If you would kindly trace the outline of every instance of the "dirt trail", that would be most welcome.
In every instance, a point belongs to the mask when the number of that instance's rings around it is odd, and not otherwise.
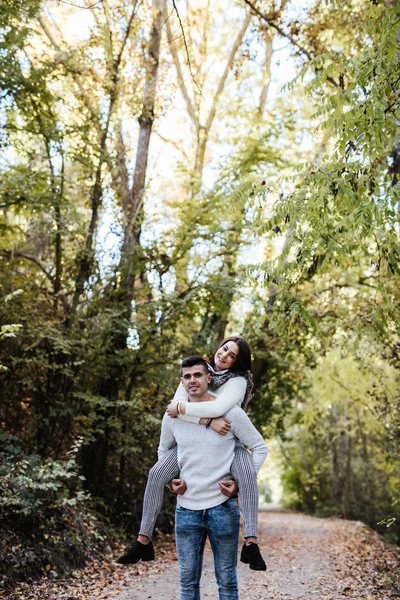
[[[267,511],[260,513],[260,542],[269,567],[266,573],[250,571],[248,567],[239,562],[240,596],[241,600],[337,600],[350,597],[354,600],[384,600],[400,596],[393,586],[389,585],[389,574],[381,574],[385,569],[390,572],[399,567],[399,550],[384,543],[380,537],[361,523],[331,519],[321,519],[290,512]],[[142,566],[146,571],[134,572],[135,566],[123,581],[124,591],[105,589],[100,597],[118,600],[176,600],[179,596],[179,583],[177,558],[165,562],[161,567],[152,562]],[[212,555],[209,547],[206,552],[202,581],[202,598],[217,600],[218,594],[213,569]],[[99,594],[91,596],[91,600],[99,600]]]
[[[345,597],[354,600],[387,600],[400,597],[400,548],[386,544],[377,534],[361,523],[334,519],[320,519],[292,512],[276,511],[265,511],[260,513],[260,543],[268,565],[267,573],[250,571],[247,565],[238,562],[240,594],[240,600],[340,600]],[[44,579],[38,582],[22,584],[8,600],[177,600],[179,596],[179,576],[174,544],[171,536],[165,536],[157,542],[157,561],[122,567],[115,564],[112,559],[90,562],[84,570],[73,572],[73,578],[61,580]],[[208,547],[205,556],[201,596],[205,600],[218,600],[218,594],[214,576],[212,554]]]

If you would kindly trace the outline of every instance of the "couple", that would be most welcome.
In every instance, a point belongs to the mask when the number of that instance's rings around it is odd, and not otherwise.
[[[241,553],[241,560],[256,570],[265,570],[266,566],[260,554],[257,543],[257,511],[258,499],[256,474],[267,456],[267,448],[261,436],[250,422],[244,411],[251,398],[252,386],[250,349],[246,341],[236,335],[223,341],[207,363],[200,357],[190,357],[182,362],[181,384],[163,420],[159,451],[159,462],[151,469],[145,495],[143,517],[138,539],[118,562],[132,565],[140,560],[154,560],[154,549],[150,538],[162,503],[164,485],[172,480],[171,489],[179,495],[176,515],[176,540],[180,570],[181,600],[195,600],[199,598],[202,558],[205,540],[209,534],[214,556],[216,576],[221,599],[237,600],[236,558],[239,529],[239,512],[236,498],[237,488],[235,482],[227,480],[231,472],[239,485],[246,540]],[[238,440],[247,445],[254,452],[252,457]],[[208,384],[217,394],[208,392]],[[225,418],[216,418],[226,413]]]

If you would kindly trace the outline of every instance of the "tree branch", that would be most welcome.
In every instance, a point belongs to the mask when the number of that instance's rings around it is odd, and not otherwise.
[[[189,162],[189,158],[184,149],[180,147],[177,143],[172,140],[168,139],[163,136],[157,131],[155,130],[154,132],[164,143],[171,144],[175,149],[181,153],[186,161]]]
[[[245,4],[249,6],[251,10],[263,20],[271,27],[275,29],[280,35],[290,41],[299,51],[302,54],[309,60],[312,60],[312,55],[303,47],[296,41],[292,35],[286,33],[280,26],[275,23],[273,18],[268,16],[263,13],[249,0],[244,0]]]
[[[249,0],[244,0],[245,4],[249,6],[251,10],[270,26],[278,32],[280,36],[286,39],[304,56],[310,61],[314,58],[305,48],[298,43],[292,35],[285,32],[280,26],[275,23],[273,18],[263,13]],[[326,79],[335,87],[339,87],[339,84],[332,78],[329,75]],[[318,72],[322,69],[314,69]]]
[[[59,59],[59,63],[63,65],[67,72],[72,75],[72,77],[79,90],[79,94],[90,114],[95,123],[99,126],[99,122],[98,116],[96,110],[92,105],[78,77],[78,73],[70,68],[68,61],[64,58]],[[56,41],[47,25],[42,16],[39,16],[39,19],[38,19],[43,31],[51,44],[59,54],[61,57],[66,54],[61,48]]]
[[[273,52],[273,42],[274,36],[269,33],[270,32],[265,32],[264,37],[265,44],[266,46],[265,50],[264,69],[263,78],[265,79],[265,83],[262,87],[259,101],[258,114],[260,118],[262,117],[265,107],[269,88],[271,80],[271,64]]]
[[[191,66],[189,51],[183,26],[178,9],[177,8],[175,0],[172,0],[173,6],[178,19],[183,38],[185,48],[186,52],[189,71],[191,75],[192,79],[196,86],[200,94],[201,96],[202,94],[201,90],[196,81],[192,71]]]
[[[220,79],[217,90],[214,96],[212,105],[204,128],[207,137],[214,118],[219,97],[223,90],[228,76],[233,64],[236,53],[242,41],[251,19],[251,14],[247,13],[246,17],[241,29],[238,34],[234,43],[223,74]]]
[[[24,259],[34,263],[46,276],[53,285],[54,282],[54,278],[51,274],[37,258],[26,254],[21,252],[8,250],[1,250],[1,254],[10,260],[17,258],[24,258]]]
[[[197,131],[199,130],[199,121],[197,116],[192,102],[187,88],[184,81],[184,77],[179,57],[177,48],[174,40],[169,19],[166,19],[167,34],[168,42],[171,53],[175,67],[177,71],[179,82],[179,86],[181,90],[187,105],[188,113],[192,120],[195,126]]]
[[[101,134],[98,163],[96,169],[95,180],[91,195],[91,218],[86,237],[85,247],[79,260],[78,271],[76,279],[76,284],[71,307],[71,316],[69,320],[70,325],[86,283],[90,276],[94,259],[94,241],[97,230],[99,211],[102,201],[102,184],[101,175],[103,163],[107,161],[108,154],[106,145],[112,116],[117,99],[117,94],[119,78],[119,69],[122,57],[131,29],[132,24],[136,9],[137,1],[135,1],[118,56],[113,62],[111,77],[111,88],[109,94],[109,105],[105,127],[101,129]]]
[[[129,195],[130,191],[129,178],[129,174],[127,166],[126,154],[126,150],[122,132],[122,123],[121,120],[115,134],[115,147],[117,159],[115,165],[108,154],[107,161],[112,180],[113,187],[117,196],[122,204]]]

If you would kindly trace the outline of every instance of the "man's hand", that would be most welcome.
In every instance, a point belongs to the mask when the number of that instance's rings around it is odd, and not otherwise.
[[[225,435],[230,431],[231,427],[231,422],[230,420],[225,418],[226,417],[220,417],[212,420],[210,426],[216,432],[221,435]]]
[[[186,492],[187,488],[185,481],[181,479],[172,479],[170,487],[171,487],[171,491],[177,495],[182,495]]]
[[[218,484],[223,495],[228,496],[226,497],[231,498],[237,496],[239,490],[238,485],[236,481],[228,480],[224,481],[219,481]]]
[[[172,401],[168,406],[166,411],[169,416],[173,418],[174,418],[178,416],[178,412],[177,407],[178,402],[174,401]]]

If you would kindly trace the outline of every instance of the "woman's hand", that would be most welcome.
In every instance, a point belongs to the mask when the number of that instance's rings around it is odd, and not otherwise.
[[[237,482],[235,481],[229,480],[225,480],[227,481],[219,481],[218,484],[220,488],[221,493],[229,498],[231,498],[237,496],[239,490]]]
[[[186,492],[187,488],[185,481],[181,479],[173,479],[170,485],[171,491],[177,495],[182,495]]]
[[[172,401],[168,406],[166,411],[169,416],[173,418],[177,417],[179,413],[178,412],[178,402],[174,401]]]
[[[225,435],[230,431],[231,427],[231,421],[228,419],[224,417],[220,417],[218,418],[214,418],[211,422],[210,427],[215,431],[221,435]]]

